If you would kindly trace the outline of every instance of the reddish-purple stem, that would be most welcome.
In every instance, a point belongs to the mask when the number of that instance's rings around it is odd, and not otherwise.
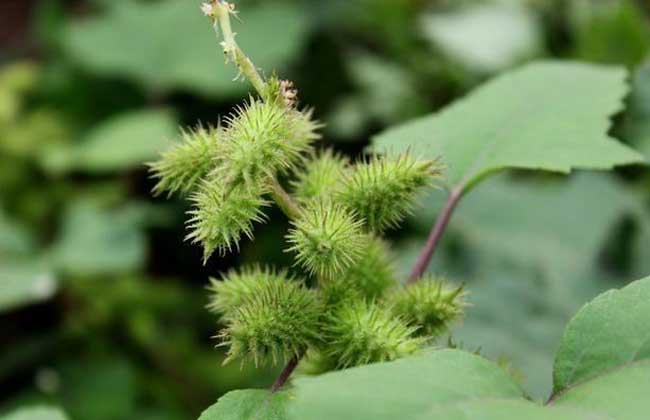
[[[289,361],[276,380],[271,387],[270,390],[271,393],[275,393],[281,389],[287,381],[297,366],[300,359],[300,356],[293,356]]]
[[[407,283],[415,283],[422,275],[428,266],[440,240],[448,224],[452,214],[462,195],[462,187],[452,189],[444,206],[430,233],[426,243],[416,262],[408,279]]]

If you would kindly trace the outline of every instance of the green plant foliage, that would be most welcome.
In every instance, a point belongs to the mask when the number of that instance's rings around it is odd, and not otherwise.
[[[7,258],[8,256],[28,254],[33,251],[34,245],[34,241],[25,227],[16,221],[12,219],[0,211],[0,260]]]
[[[462,64],[471,70],[488,73],[507,68],[521,60],[538,54],[542,49],[542,30],[531,10],[516,2],[502,2],[489,4],[474,4],[457,11],[425,15],[422,21],[422,29],[427,38],[449,58]]]
[[[135,367],[126,360],[118,358],[100,358],[94,361],[80,359],[71,360],[59,367],[60,378],[65,387],[66,391],[62,398],[64,407],[72,419],[79,418],[91,418],[99,420],[107,420],[126,417],[136,409],[137,387],[137,373]]]
[[[34,63],[28,62],[17,62],[1,67],[0,72],[0,124],[4,124],[16,119],[23,105],[25,92],[33,88],[38,78],[39,73],[38,68]]]
[[[288,418],[305,420],[327,418],[364,420],[369,419],[377,420],[398,418],[431,419],[435,418],[458,419],[560,418],[573,420],[601,418],[642,419],[648,409],[647,393],[650,388],[650,366],[647,359],[647,341],[645,325],[639,316],[644,309],[650,282],[648,278],[634,283],[619,291],[606,292],[584,307],[570,324],[558,354],[556,378],[566,369],[573,370],[576,366],[571,364],[571,360],[583,361],[580,355],[585,353],[584,365],[593,369],[588,376],[572,377],[568,387],[559,389],[544,406],[527,401],[524,394],[502,368],[478,356],[456,350],[441,350],[388,363],[365,366],[296,381],[295,398],[288,406]],[[575,353],[568,353],[561,348],[567,344],[583,350]],[[607,355],[618,354],[621,349],[623,356],[615,360],[615,365],[610,364]],[[628,356],[638,348],[642,358]]]
[[[202,183],[190,198],[194,205],[193,209],[189,211],[190,218],[188,222],[189,233],[186,239],[203,246],[204,263],[215,250],[222,255],[232,250],[233,247],[238,248],[242,236],[253,238],[253,222],[261,223],[265,221],[265,216],[261,209],[269,204],[262,196],[266,191],[264,186],[240,184],[231,188],[217,180],[213,181],[208,180]]]
[[[339,191],[343,178],[350,169],[350,164],[348,159],[333,152],[329,148],[327,150],[307,161],[304,166],[296,175],[296,179],[292,181],[293,190],[293,194],[300,202],[305,203],[316,198],[332,196],[335,192]]]
[[[559,407],[580,407],[595,413],[601,413],[615,419],[628,420],[640,419],[647,415],[648,407],[646,397],[650,391],[650,361],[646,360],[623,365],[609,373],[594,378],[574,388],[568,388],[565,393],[561,394],[553,401],[553,405]]]
[[[314,274],[329,278],[345,271],[359,261],[362,255],[362,248],[366,237],[362,232],[362,223],[356,219],[356,215],[342,206],[328,202],[318,201],[304,209],[298,220],[292,222],[293,226],[287,237],[290,247],[287,251],[296,253],[296,262]]]
[[[631,67],[636,65],[645,58],[650,48],[650,30],[647,19],[641,6],[632,0],[609,0],[601,1],[588,0],[575,2],[569,6],[573,11],[573,35],[575,39],[575,48],[574,55],[578,58],[586,60],[607,63],[624,64]]]
[[[417,327],[410,327],[400,318],[395,316],[390,310],[375,303],[369,303],[361,301],[353,301],[340,306],[325,320],[324,333],[324,346],[323,351],[328,359],[335,361],[337,368],[341,369],[370,363],[385,362],[416,353],[421,347],[423,343],[420,339],[412,337]]]
[[[241,94],[244,90],[244,84],[231,83],[237,72],[225,69],[213,32],[198,9],[200,1],[186,1],[166,0],[152,4],[126,0],[107,3],[103,14],[83,20],[72,21],[64,30],[62,40],[63,49],[74,61],[90,71],[103,76],[128,78],[155,92],[174,90],[189,90],[201,95],[221,96]],[[260,66],[271,70],[285,63],[300,49],[307,30],[306,21],[299,9],[286,2],[277,2],[273,4],[262,3],[246,8],[246,28],[237,39],[248,50],[255,56]],[[274,33],[273,42],[259,42]]]
[[[459,350],[442,350],[381,364],[369,365],[312,378],[301,378],[295,381],[295,400],[288,406],[289,418],[306,420],[327,418],[345,420],[376,420],[404,418],[426,418],[425,413],[435,418],[435,409],[443,405],[478,399],[491,401],[522,398],[522,392],[509,376],[495,365],[480,357]]]
[[[648,158],[650,158],[650,107],[649,103],[650,95],[650,61],[640,66],[635,72],[632,84],[632,91],[630,96],[628,109],[626,116],[623,134],[624,138]]]
[[[203,412],[198,420],[244,420],[248,419],[271,420],[286,420],[285,407],[290,396],[286,393],[277,393],[271,394],[265,390],[239,390],[230,392],[222,397],[212,406]]]
[[[557,353],[554,369],[554,393],[562,392],[567,388],[613,370],[617,367],[638,363],[640,371],[648,372],[646,364],[641,363],[650,359],[650,343],[646,333],[641,333],[647,329],[647,319],[650,314],[650,278],[635,282],[620,290],[614,290],[604,293],[582,308],[568,325]],[[650,382],[646,381],[646,386],[650,386]]]
[[[134,271],[142,267],[146,256],[146,241],[142,228],[142,215],[140,210],[135,207],[125,206],[119,209],[109,210],[90,202],[81,201],[71,203],[65,214],[60,234],[50,251],[53,262],[56,268],[66,273],[81,275],[99,275],[109,273]]]
[[[136,111],[116,116],[95,127],[82,139],[82,143],[71,150],[69,168],[91,172],[98,172],[117,171],[140,166],[144,162],[154,158],[168,145],[176,130],[176,121],[170,110],[156,110]]]
[[[349,52],[346,62],[351,77],[358,89],[340,99],[335,109],[327,118],[326,131],[346,139],[363,134],[363,130],[377,120],[387,124],[402,121],[406,118],[412,118],[426,111],[426,104],[419,94],[418,88],[414,79],[410,73],[394,62],[377,55],[370,54],[361,50]]]
[[[381,232],[386,229],[397,227],[402,220],[408,215],[413,205],[418,192],[426,187],[430,187],[441,174],[441,167],[437,160],[416,160],[409,153],[398,156],[384,157],[375,156],[367,162],[358,163],[351,174],[346,179],[337,200],[356,212],[364,221],[368,229],[374,232]]]
[[[153,191],[157,195],[167,191],[168,197],[177,192],[185,195],[197,186],[200,180],[207,175],[214,166],[217,158],[222,150],[223,132],[221,128],[206,128],[200,125],[195,129],[181,131],[181,141],[164,152],[159,160],[150,164],[152,175],[158,181]]]
[[[620,282],[620,277],[604,269],[601,256],[623,221],[631,219],[640,225],[648,218],[637,195],[623,184],[603,174],[579,173],[565,179],[524,179],[501,174],[489,179],[460,203],[429,274],[444,273],[451,278],[463,279],[470,292],[464,321],[453,329],[454,340],[463,343],[467,349],[481,348],[482,354],[493,360],[508,360],[521,375],[528,394],[535,398],[545,398],[551,390],[553,357],[564,327],[574,313],[588,300]],[[422,232],[411,240],[394,244],[399,277],[407,275],[426,237],[441,201],[442,191],[434,191],[433,195],[423,200],[423,205],[409,223]],[[630,244],[640,260],[647,260],[647,249],[637,237]],[[649,271],[641,265],[635,263],[631,275],[646,275]]]
[[[300,357],[309,347],[314,345],[319,337],[316,329],[321,312],[321,307],[315,294],[297,282],[285,278],[280,281],[269,281],[253,294],[228,317],[228,325],[222,334],[223,344],[228,346],[228,355],[226,362],[236,359],[246,359],[252,361],[256,366],[269,360],[274,364],[288,360],[292,357]]]
[[[607,136],[610,116],[621,110],[621,100],[626,95],[625,74],[622,70],[577,63],[564,63],[547,61],[530,64],[489,81],[473,93],[440,112],[389,130],[375,137],[373,142],[375,150],[409,151],[430,158],[443,157],[447,166],[446,183],[451,188],[466,191],[489,174],[508,168],[523,168],[567,173],[574,168],[609,169],[615,166],[645,162],[641,155]]]
[[[10,414],[2,417],[2,420],[66,420],[67,418],[61,410],[55,408],[43,407],[31,407],[17,410]]]
[[[422,278],[418,283],[402,287],[388,296],[388,301],[394,314],[404,320],[410,325],[418,327],[416,334],[427,337],[435,337],[446,331],[451,323],[463,315],[465,306],[463,286],[453,286],[443,278]]]
[[[0,313],[10,311],[24,306],[30,304],[44,301],[51,297],[57,292],[59,285],[58,278],[53,274],[51,269],[41,262],[35,261],[27,261],[20,263],[15,262],[9,263],[3,262],[0,266],[0,282],[2,285],[2,293],[0,293]]]
[[[65,151],[69,142],[70,132],[68,125],[59,111],[51,106],[32,106],[29,98],[35,94],[42,78],[42,69],[32,61],[19,61],[0,68],[0,151],[5,158],[16,160],[33,160],[47,171],[53,169],[55,158],[61,149]],[[5,160],[2,165],[9,165]]]

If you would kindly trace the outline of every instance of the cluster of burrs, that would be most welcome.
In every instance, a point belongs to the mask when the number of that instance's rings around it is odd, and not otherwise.
[[[225,53],[253,83],[258,92],[217,127],[202,127],[183,131],[180,139],[150,167],[156,180],[155,193],[180,193],[192,202],[188,223],[188,239],[202,245],[206,261],[214,252],[223,254],[237,248],[245,236],[252,239],[254,226],[266,221],[265,208],[277,204],[290,220],[286,250],[295,256],[295,274],[269,267],[251,266],[231,271],[211,281],[210,310],[217,314],[225,327],[219,335],[223,345],[228,347],[228,359],[252,360],[255,364],[302,358],[305,371],[320,372],[374,362],[388,361],[417,352],[446,331],[450,322],[460,317],[464,309],[463,290],[439,278],[427,277],[405,287],[396,278],[387,244],[380,238],[385,231],[398,227],[411,210],[420,192],[434,186],[441,173],[439,161],[417,159],[410,154],[369,156],[354,162],[329,150],[316,151],[315,144],[320,126],[310,111],[298,108],[296,91],[292,83],[273,77],[263,79],[234,41],[228,18],[234,11],[232,4],[216,0],[202,7],[204,11],[223,32]]]

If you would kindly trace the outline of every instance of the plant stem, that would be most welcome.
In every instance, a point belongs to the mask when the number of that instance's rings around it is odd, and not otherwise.
[[[234,5],[224,0],[211,0],[204,12],[213,19],[213,28],[219,38],[219,28],[224,37],[221,43],[225,56],[237,65],[241,75],[248,78],[259,95],[263,97],[266,95],[266,83],[251,60],[241,49],[235,41],[235,33],[233,33],[230,21],[230,14],[234,13]],[[300,217],[301,212],[299,207],[274,176],[269,182],[272,197],[278,206],[291,221]],[[279,376],[270,388],[270,392],[274,393],[280,390],[288,380],[298,364],[302,356],[296,356],[291,358]]]
[[[234,5],[222,0],[214,0],[211,4],[213,8],[212,16],[214,21],[213,26],[219,37],[219,26],[224,39],[221,44],[227,57],[237,65],[241,74],[249,79],[256,91],[263,97],[266,92],[266,83],[251,60],[241,49],[236,42],[235,37],[236,34],[232,31],[230,20],[230,14],[234,12]]]
[[[296,368],[301,357],[297,356],[293,356],[288,362],[276,380],[271,387],[270,390],[271,393],[275,393],[281,389],[290,377],[292,373]]]
[[[280,184],[274,176],[270,182],[271,194],[275,202],[278,206],[290,220],[295,220],[300,217],[301,211],[300,209],[293,199]]]
[[[426,243],[417,260],[406,283],[413,283],[418,281],[428,266],[440,240],[448,224],[452,214],[462,196],[462,186],[452,189],[444,206],[430,233]]]

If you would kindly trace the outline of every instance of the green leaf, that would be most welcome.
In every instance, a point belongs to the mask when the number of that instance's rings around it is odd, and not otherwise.
[[[198,420],[284,420],[287,418],[285,413],[288,396],[284,393],[279,393],[271,394],[266,390],[261,390],[250,389],[233,391],[221,397],[217,402],[202,413]]]
[[[645,162],[641,155],[607,136],[610,124],[609,117],[621,109],[621,102],[626,93],[625,72],[619,69],[569,62],[537,62],[505,74],[487,83],[466,98],[437,113],[389,130],[374,138],[374,151],[402,152],[409,149],[415,154],[430,158],[441,156],[448,166],[447,181],[449,186],[465,191],[489,174],[508,168],[524,168],[568,173],[574,168],[609,169],[619,165]]]
[[[478,399],[470,401],[440,405],[433,408],[426,414],[417,417],[412,420],[500,420],[515,419],[538,420],[605,420],[609,418],[571,407],[544,407],[525,400]]]
[[[73,152],[74,162],[70,165],[74,168],[91,172],[118,171],[142,165],[147,161],[157,158],[159,153],[168,147],[170,140],[176,136],[177,128],[175,118],[169,110],[141,110],[113,117],[92,129],[83,140],[80,146]]]
[[[8,415],[2,417],[1,420],[66,420],[67,418],[61,410],[55,408],[37,407],[31,408],[23,408],[15,411]]]
[[[520,377],[528,394],[535,398],[547,398],[552,389],[552,369],[555,351],[568,321],[589,300],[621,282],[620,277],[613,283],[610,274],[600,269],[603,246],[611,241],[612,227],[617,226],[628,216],[635,216],[635,222],[642,220],[632,212],[642,201],[621,183],[604,173],[580,173],[568,177],[546,178],[517,177],[501,174],[489,179],[460,203],[430,269],[430,274],[443,273],[453,279],[467,284],[471,306],[467,308],[465,320],[454,329],[454,339],[470,349],[480,348],[483,355],[494,360],[508,361]],[[437,191],[425,200],[412,223],[425,235],[435,217],[443,192]],[[425,240],[424,235],[395,248],[403,261],[403,277],[407,275]],[[639,247],[639,258],[647,258],[647,248]]]
[[[552,405],[564,407],[583,407],[588,410],[608,415],[617,420],[627,420],[646,419],[650,410],[650,404],[648,398],[650,394],[650,361],[638,362],[580,384],[567,390],[552,401]]]
[[[103,76],[124,77],[140,83],[152,91],[187,89],[202,95],[236,95],[245,91],[247,85],[231,82],[238,73],[233,66],[225,66],[219,42],[216,38],[210,22],[199,9],[200,0],[186,1],[168,0],[152,3],[129,1],[107,2],[107,10],[103,15],[72,23],[63,36],[63,47],[72,58],[87,69]],[[255,6],[241,8],[242,23],[233,21],[234,30],[239,33],[238,42],[255,63],[269,74],[277,67],[289,61],[301,46],[307,30],[306,20],[297,6],[284,2],[262,2]]]
[[[554,393],[557,393],[578,382],[583,381],[602,373],[629,363],[650,358],[650,335],[648,328],[650,317],[650,277],[631,284],[622,289],[609,291],[599,296],[581,309],[568,325],[556,356],[554,371]]]
[[[90,203],[80,202],[73,204],[68,210],[63,222],[62,231],[52,250],[53,261],[57,267],[67,273],[86,275],[133,271],[139,269],[144,262],[146,250],[146,239],[139,225],[140,218],[132,208],[126,207],[116,210],[110,211],[102,209]]]
[[[139,389],[137,371],[129,362],[118,357],[113,359],[91,358],[84,358],[77,354],[61,365],[59,369],[61,381],[61,398],[67,411],[73,419],[113,420],[130,418],[136,408]]]
[[[406,358],[387,363],[369,365],[310,378],[296,379],[295,393],[296,397],[289,406],[290,418],[298,420],[319,419],[355,420],[406,419],[418,418],[428,413],[439,404],[458,402],[468,399],[487,398],[518,398],[522,396],[522,392],[503,370],[481,357],[457,350],[438,350],[419,356]]]
[[[482,72],[494,72],[510,66],[519,60],[536,54],[541,51],[542,39],[541,27],[535,19],[533,14],[524,7],[513,2],[503,3],[481,4],[450,13],[438,13],[427,16],[423,19],[422,28],[426,37],[452,59],[474,70]]]
[[[13,262],[0,264],[0,313],[18,308],[26,305],[43,301],[49,299],[55,294],[58,288],[58,282],[51,271],[36,261],[20,262]]]

